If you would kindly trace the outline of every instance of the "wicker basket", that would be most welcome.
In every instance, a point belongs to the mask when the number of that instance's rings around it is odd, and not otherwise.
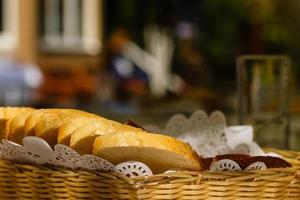
[[[220,173],[204,172],[176,172],[165,174],[156,175],[151,177],[144,177],[128,178],[118,174],[102,172],[80,171],[73,171],[20,164],[16,164],[8,161],[0,160],[0,195],[1,199],[184,199],[188,200],[199,199],[283,199],[300,199],[300,152],[281,151],[275,150],[283,156],[295,167],[291,168],[271,169],[246,172],[224,172]]]

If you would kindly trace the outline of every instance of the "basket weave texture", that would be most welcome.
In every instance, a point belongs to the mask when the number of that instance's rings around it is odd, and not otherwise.
[[[140,177],[130,178],[117,174],[113,173],[89,171],[75,171],[51,168],[47,167],[13,163],[9,161],[0,160],[0,195],[1,199],[162,199],[183,199],[187,200],[200,199],[267,199],[300,199],[300,153],[296,152],[277,150],[271,149],[276,152],[284,156],[293,166],[292,168],[286,168],[236,172],[171,172],[167,174],[161,174],[150,177]]]

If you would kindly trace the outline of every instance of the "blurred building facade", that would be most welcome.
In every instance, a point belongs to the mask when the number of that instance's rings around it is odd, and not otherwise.
[[[233,0],[229,1],[219,0],[212,1],[206,0],[191,1],[171,0],[46,0],[0,0],[0,60],[5,61],[0,65],[27,66],[37,65],[43,76],[43,84],[39,88],[38,95],[41,102],[71,102],[77,99],[85,100],[101,94],[101,99],[112,100],[142,102],[158,104],[156,100],[167,99],[166,104],[170,104],[168,97],[172,100],[186,100],[196,102],[210,110],[214,109],[233,110],[236,91],[236,57],[243,54],[290,54],[294,64],[295,84],[298,80],[300,58],[298,58],[299,47],[298,30],[300,26],[298,11],[300,4],[291,0],[287,0],[283,3],[279,0],[266,0],[262,1],[252,0]],[[132,46],[124,45],[125,41]],[[7,58],[12,61],[6,63]],[[15,91],[12,96],[17,96]]]
[[[86,93],[88,95],[95,92],[96,88],[96,78],[93,72],[100,67],[101,63],[100,54],[102,47],[103,27],[102,0],[8,0],[0,0],[0,56],[1,60],[13,60],[24,64],[29,63],[38,65],[44,76],[44,80],[39,92],[39,98],[49,100],[53,97],[53,101],[71,99],[75,96]]]

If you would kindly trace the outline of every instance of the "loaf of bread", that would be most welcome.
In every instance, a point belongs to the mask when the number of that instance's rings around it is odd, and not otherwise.
[[[174,138],[168,136],[157,134],[153,134],[142,131],[140,132],[122,132],[108,133],[98,137],[95,140],[93,148],[93,154],[108,160],[114,164],[117,164],[126,161],[140,161],[148,165],[154,173],[161,173],[171,169],[184,169],[198,171],[202,169],[200,159],[197,154],[189,145]]]
[[[44,139],[49,145],[53,146],[58,143],[67,145],[74,149],[81,154],[93,153],[103,157],[116,164],[124,161],[133,160],[144,162],[153,168],[154,173],[162,172],[172,168],[180,168],[194,170],[200,170],[201,166],[198,155],[192,150],[190,146],[174,138],[157,134],[151,134],[144,131],[140,128],[123,124],[92,114],[82,111],[70,109],[42,109],[36,110],[32,109],[14,108],[15,114],[6,114],[6,109],[3,108],[2,120],[7,120],[3,123],[7,130],[6,138],[17,143],[22,144],[22,140],[24,136],[36,136]]]

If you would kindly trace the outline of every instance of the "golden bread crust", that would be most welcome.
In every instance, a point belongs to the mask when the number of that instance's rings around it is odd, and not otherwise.
[[[138,132],[122,132],[108,133],[101,136],[96,137],[93,147],[93,155],[105,156],[106,154],[102,153],[110,149],[119,147],[123,149],[127,147],[129,148],[136,147],[135,151],[137,154],[144,149],[154,149],[158,150],[162,153],[168,152],[176,154],[181,159],[179,160],[185,159],[187,163],[190,162],[192,164],[189,164],[191,170],[201,170],[202,168],[201,163],[198,156],[192,148],[187,144],[179,140],[172,137],[167,136],[158,134],[154,134],[142,131]],[[120,157],[115,159],[118,160],[118,159],[122,160],[122,154]],[[161,155],[157,155],[158,159],[165,159],[158,157]],[[176,161],[174,161],[174,168],[176,165]],[[107,156],[110,157],[110,155]]]

